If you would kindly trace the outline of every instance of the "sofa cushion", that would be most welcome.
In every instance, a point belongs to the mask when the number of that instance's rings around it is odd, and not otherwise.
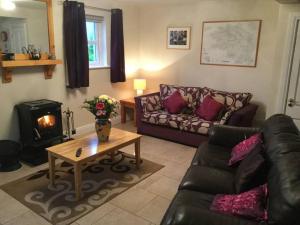
[[[176,207],[182,205],[191,205],[189,206],[205,209],[209,209],[211,204],[212,203],[215,196],[216,195],[214,195],[207,193],[198,192],[196,191],[186,190],[182,189],[184,190],[179,190],[174,198],[173,203],[171,207]]]
[[[200,102],[202,102],[207,95],[211,95],[212,97],[217,96],[221,96],[225,97],[225,105],[227,108],[235,111],[243,107],[249,103],[252,97],[252,95],[251,93],[235,92],[228,92],[215,90],[207,87],[204,87],[202,90],[200,98]]]
[[[187,119],[182,122],[182,127],[184,131],[188,131],[189,132],[202,134],[207,135],[210,127],[211,127],[215,124],[219,124],[219,122],[215,121],[215,122],[204,120],[206,119],[202,119],[197,116],[188,116]]]
[[[207,95],[203,101],[198,107],[196,111],[196,115],[200,117],[198,118],[202,118],[208,121],[215,121],[219,114],[222,109],[223,109],[224,105],[225,104],[220,103],[213,98],[209,95]]]
[[[218,117],[217,120],[221,126],[222,125],[227,124],[228,120],[230,119],[234,112],[234,110],[227,110],[227,111],[225,110],[220,119]]]
[[[187,105],[187,103],[183,98],[179,92],[180,91],[175,91],[169,96],[163,100],[163,105],[166,110],[170,113],[175,114],[180,113]]]
[[[224,195],[220,194],[216,195],[214,199],[210,208],[213,211],[231,215],[236,216],[242,216],[249,219],[253,219],[259,221],[267,221],[267,210],[266,212],[267,204],[267,185],[262,185],[246,192],[240,194],[230,195]]]
[[[187,119],[188,116],[183,114],[171,114],[163,110],[157,110],[159,111],[147,112],[143,113],[141,120],[144,122],[158,125],[165,126],[178,129],[182,129],[182,122]]]
[[[245,158],[257,145],[262,144],[261,135],[262,134],[258,133],[254,135],[253,135],[247,139],[245,140],[244,140],[235,146],[233,148],[231,152],[231,157],[229,161],[229,165],[231,166],[238,162],[239,162]]]
[[[201,92],[201,88],[199,87],[185,87],[172,85],[162,84],[160,86],[160,93],[161,99],[162,101],[172,94],[173,92],[178,91],[179,91],[187,103],[189,107],[195,110],[199,101],[200,96]]]
[[[201,144],[196,152],[191,164],[194,165],[198,165],[216,168],[228,171],[232,173],[235,173],[236,169],[235,167],[229,167],[228,165],[228,161],[230,157],[231,148],[225,147],[218,145],[209,144],[206,142],[202,144]]]
[[[145,112],[151,112],[155,111],[160,110],[162,109],[162,105],[160,100],[160,96],[158,95],[152,95],[154,96],[149,96],[141,97],[141,105],[144,113]]]
[[[198,166],[191,166],[188,170],[183,179],[179,187],[180,190],[184,189],[207,193],[212,194],[220,194],[222,193],[231,194],[235,193],[234,182],[234,174],[231,173],[224,170],[218,169],[212,167]]]
[[[235,182],[234,180],[236,193],[241,193],[249,190],[260,185],[266,184],[267,180],[267,167],[266,162],[262,154],[264,150],[262,146],[263,145],[257,145],[253,151],[252,151],[247,155],[245,159],[241,161],[241,162],[237,169],[235,176]]]
[[[198,192],[186,190],[180,190],[176,195],[173,200],[163,219],[162,220],[161,225],[224,225],[266,225],[263,223],[258,223],[252,220],[248,220],[240,217],[233,216],[216,213],[209,210],[209,208],[214,198],[214,195]]]

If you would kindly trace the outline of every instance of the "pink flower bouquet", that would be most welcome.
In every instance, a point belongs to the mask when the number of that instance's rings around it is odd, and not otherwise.
[[[82,107],[86,109],[92,113],[93,114],[94,114],[96,119],[105,120],[107,120],[118,115],[119,107],[119,103],[117,100],[106,95],[102,95],[98,97],[94,97],[94,99],[90,100],[86,100],[85,99],[84,104]]]

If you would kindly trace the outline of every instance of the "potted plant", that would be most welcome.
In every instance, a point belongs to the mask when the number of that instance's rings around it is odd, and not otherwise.
[[[95,117],[95,127],[98,138],[100,142],[104,142],[109,140],[109,137],[111,129],[111,122],[110,118],[115,117],[118,115],[119,107],[119,103],[117,100],[106,95],[102,95],[98,97],[95,97],[91,100],[86,100],[84,101],[84,105],[82,107],[86,109],[92,113]]]

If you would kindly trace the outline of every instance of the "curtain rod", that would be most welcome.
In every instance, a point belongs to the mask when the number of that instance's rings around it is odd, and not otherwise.
[[[108,9],[97,7],[86,5],[85,4],[85,8],[93,9],[98,10],[109,12],[111,12],[111,9]],[[64,1],[63,0],[59,0],[58,3],[58,4],[63,5]]]

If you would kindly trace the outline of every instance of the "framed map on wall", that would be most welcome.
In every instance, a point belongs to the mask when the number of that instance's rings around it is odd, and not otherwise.
[[[256,67],[260,35],[262,20],[244,20],[242,21],[217,21],[203,22],[202,35],[201,57],[200,62],[201,64],[214,65],[237,66],[246,67]]]

